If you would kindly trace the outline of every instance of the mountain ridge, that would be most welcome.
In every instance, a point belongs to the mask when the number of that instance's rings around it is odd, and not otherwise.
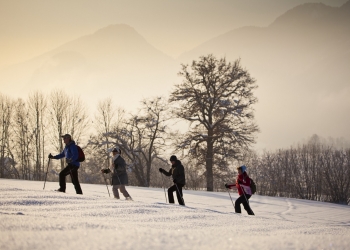
[[[2,88],[2,92],[9,93],[14,92],[26,93],[30,92],[34,89],[44,89],[48,91],[57,87],[65,89],[84,95],[98,94],[110,96],[110,89],[117,87],[121,90],[128,93],[133,90],[137,93],[131,98],[123,97],[121,102],[126,102],[131,100],[136,104],[146,95],[154,94],[154,90],[162,86],[167,90],[170,88],[170,83],[166,83],[166,79],[170,79],[170,71],[177,65],[175,60],[165,54],[146,41],[135,29],[128,25],[122,24],[115,24],[100,29],[93,33],[78,38],[63,44],[54,49],[23,63],[14,65],[4,70],[0,71],[0,81]],[[143,86],[136,88],[137,83],[147,81]]]
[[[256,116],[262,131],[261,140],[263,145],[273,144],[275,140],[284,140],[287,146],[291,145],[295,138],[306,137],[314,134],[350,137],[348,130],[349,122],[344,120],[334,109],[339,110],[339,113],[346,113],[350,106],[349,101],[342,101],[344,93],[350,93],[347,80],[350,76],[346,69],[350,67],[350,34],[349,19],[350,1],[339,7],[330,7],[323,4],[306,4],[298,6],[279,16],[276,20],[266,27],[247,26],[232,30],[207,41],[182,55],[175,60],[148,43],[134,28],[125,24],[117,24],[104,27],[91,34],[75,39],[20,65],[16,65],[8,70],[6,76],[3,69],[0,73],[0,82],[3,90],[7,87],[7,93],[25,93],[34,89],[50,89],[59,87],[84,96],[91,102],[91,97],[96,98],[110,96],[116,88],[122,95],[118,97],[117,105],[135,108],[142,98],[160,94],[167,95],[173,84],[179,81],[177,74],[180,69],[180,64],[187,64],[204,55],[213,54],[217,57],[225,57],[229,61],[241,58],[241,63],[257,81],[259,88],[256,93],[260,101],[257,106]],[[333,124],[325,124],[324,119],[324,112],[329,113],[328,118]],[[325,102],[331,92],[335,99],[330,104]],[[302,131],[299,136],[293,131]],[[305,123],[309,124],[308,128],[302,127]]]
[[[345,121],[342,115],[350,109],[350,100],[344,100],[344,95],[350,92],[348,80],[350,76],[350,53],[350,14],[349,10],[350,0],[347,3],[340,7],[332,7],[321,4],[306,4],[300,5],[279,16],[274,22],[266,27],[244,27],[230,31],[214,38],[181,55],[177,60],[186,64],[204,55],[213,54],[217,57],[225,57],[228,62],[240,58],[243,67],[247,68],[258,84],[257,94],[259,99],[256,109],[256,118],[262,132],[259,136],[263,145],[278,144],[277,140],[284,140],[286,148],[295,142],[295,138],[307,137],[313,134],[318,134],[328,136],[350,138],[350,134],[347,128],[350,124],[350,121]],[[327,113],[327,123],[323,120]],[[307,128],[302,124],[308,124]]]

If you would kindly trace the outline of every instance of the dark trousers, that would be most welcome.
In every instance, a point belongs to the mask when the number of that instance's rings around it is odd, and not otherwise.
[[[185,205],[184,202],[183,198],[182,189],[183,185],[179,184],[175,184],[169,188],[168,191],[169,203],[174,203],[174,199],[173,192],[176,191],[178,203],[181,205]]]
[[[78,167],[73,165],[68,164],[59,174],[59,180],[60,190],[64,192],[65,192],[66,188],[66,176],[69,175],[71,176],[71,179],[74,186],[77,194],[83,194],[82,192],[78,178]]]
[[[244,209],[246,210],[249,215],[254,215],[254,214],[250,207],[248,202],[246,201],[252,196],[250,195],[245,194],[245,195],[246,196],[242,195],[235,201],[235,212],[237,213],[241,213],[241,209],[240,204],[243,204]]]

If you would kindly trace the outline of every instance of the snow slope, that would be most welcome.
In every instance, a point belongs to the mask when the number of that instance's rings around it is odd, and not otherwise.
[[[350,206],[294,199],[267,197],[255,195],[251,198],[251,207],[257,216],[248,216],[244,210],[242,215],[235,214],[229,195],[225,192],[183,191],[187,207],[165,204],[164,189],[154,188],[126,187],[135,201],[116,200],[108,197],[106,185],[82,184],[84,195],[76,195],[72,184],[67,182],[67,194],[50,191],[58,188],[58,183],[48,182],[44,191],[42,182],[0,179],[0,249],[128,249],[264,249],[350,249]],[[237,193],[231,193],[233,200],[237,198]]]

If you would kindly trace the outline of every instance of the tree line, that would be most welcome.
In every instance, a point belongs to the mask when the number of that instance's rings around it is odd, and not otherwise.
[[[308,144],[296,148],[258,155],[251,149],[259,129],[254,120],[254,104],[258,101],[253,92],[257,87],[255,79],[241,65],[239,60],[227,62],[225,58],[218,59],[211,55],[201,57],[190,65],[183,65],[179,74],[182,78],[182,83],[177,85],[168,97],[155,97],[143,100],[137,112],[126,112],[123,107],[119,107],[109,98],[100,100],[94,112],[89,111],[79,97],[71,96],[59,89],[45,95],[38,91],[30,94],[26,100],[14,99],[0,93],[0,177],[42,181],[48,168],[48,180],[57,181],[57,174],[64,166],[64,161],[51,161],[49,168],[47,156],[50,152],[62,152],[64,146],[60,136],[68,132],[79,146],[83,148],[86,158],[79,171],[81,182],[90,183],[105,183],[100,169],[110,167],[110,149],[117,145],[121,149],[129,171],[130,185],[159,187],[168,185],[171,180],[162,178],[158,171],[158,167],[170,168],[169,155],[176,154],[183,162],[186,169],[187,188],[212,191],[223,190],[224,183],[232,181],[235,175],[233,166],[243,163],[248,166],[250,174],[258,185],[258,194],[320,200],[344,203],[349,202],[349,150],[337,150],[316,144],[312,147]],[[174,125],[180,122],[186,125],[185,131],[180,132]]]
[[[250,169],[251,176],[254,176],[259,188],[258,193],[262,195],[287,197],[345,204],[350,204],[350,148],[337,149],[335,146],[324,144],[316,134],[307,143],[286,149],[281,149],[274,152],[266,152],[259,156],[255,154],[251,156]]]

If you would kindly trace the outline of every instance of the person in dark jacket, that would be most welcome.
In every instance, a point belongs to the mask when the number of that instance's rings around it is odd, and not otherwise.
[[[112,151],[113,157],[113,166],[114,164],[113,173],[109,168],[105,169],[102,169],[101,172],[106,174],[111,173],[112,173],[112,181],[114,198],[119,199],[120,199],[118,188],[120,191],[126,199],[127,200],[132,200],[131,196],[130,196],[125,187],[128,183],[128,177],[126,169],[126,165],[125,161],[121,156],[121,151],[119,147],[115,147]]]
[[[249,205],[248,201],[252,194],[251,188],[250,187],[251,181],[246,171],[246,167],[247,166],[243,165],[237,168],[238,172],[238,175],[236,179],[236,183],[232,184],[225,184],[225,187],[228,188],[233,189],[231,188],[236,187],[238,191],[239,197],[235,202],[235,212],[237,213],[241,213],[241,209],[240,205],[243,204],[244,209],[247,211],[248,215],[254,215],[253,211],[252,210]]]
[[[170,161],[172,165],[171,169],[168,171],[164,170],[163,168],[159,168],[159,171],[163,174],[167,176],[172,176],[174,184],[174,185],[169,188],[168,191],[169,203],[174,203],[174,201],[173,192],[176,191],[178,202],[181,205],[185,205],[183,197],[182,188],[184,187],[185,183],[185,173],[184,168],[180,161],[179,161],[175,155],[170,156]]]
[[[80,162],[78,161],[79,153],[78,155],[78,150],[74,140],[73,141],[71,135],[67,134],[61,136],[64,141],[65,145],[66,145],[63,151],[60,154],[53,156],[50,152],[49,157],[51,159],[60,159],[64,157],[66,158],[67,165],[59,174],[59,182],[60,188],[55,191],[61,192],[65,192],[66,188],[66,176],[69,175],[71,176],[71,179],[74,186],[77,194],[83,194],[82,191],[78,178],[78,170],[80,166]]]

